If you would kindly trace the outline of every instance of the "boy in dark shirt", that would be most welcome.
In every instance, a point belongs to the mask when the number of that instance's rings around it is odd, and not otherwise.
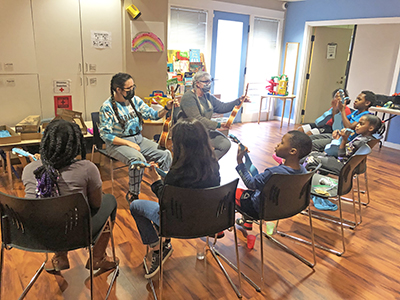
[[[238,146],[237,161],[238,165],[236,169],[244,183],[249,190],[238,189],[236,195],[236,205],[245,213],[255,219],[259,219],[260,203],[260,195],[262,190],[266,183],[273,174],[302,174],[307,172],[306,169],[298,162],[311,152],[312,144],[310,137],[306,134],[298,131],[293,130],[284,135],[280,143],[276,146],[275,151],[276,155],[284,159],[284,163],[278,166],[268,168],[262,173],[258,174],[253,177],[247,169],[243,161],[243,156],[248,151],[247,147],[242,148]],[[242,226],[246,229],[251,230],[252,226],[251,221],[242,218],[237,220],[237,224]]]

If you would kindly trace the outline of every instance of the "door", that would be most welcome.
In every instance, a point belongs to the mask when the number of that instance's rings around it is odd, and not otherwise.
[[[314,30],[315,41],[311,60],[311,65],[308,90],[305,96],[305,102],[303,106],[305,113],[303,123],[312,123],[324,112],[329,109],[332,97],[332,92],[338,88],[344,88],[345,84],[345,80],[346,68],[349,55],[349,51],[353,30],[352,28],[315,27]]]
[[[239,97],[243,94],[244,86],[249,26],[249,15],[238,14],[214,11],[212,45],[211,70],[210,74],[215,81],[211,91],[214,94],[221,94],[221,101],[225,102],[229,102]],[[240,111],[235,120],[240,121]]]

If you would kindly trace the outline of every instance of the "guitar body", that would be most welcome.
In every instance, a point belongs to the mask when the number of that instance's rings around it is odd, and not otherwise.
[[[170,123],[172,122],[172,118],[170,117],[167,119],[166,119],[163,125],[163,129],[161,135],[160,134],[159,144],[161,147],[166,148],[167,139],[168,139]]]
[[[229,128],[232,124],[238,112],[242,106],[242,105],[244,101],[243,100],[240,104],[234,107],[225,125],[225,126]],[[249,84],[250,83],[247,83],[245,92],[244,96],[246,97],[247,95]]]
[[[172,109],[170,117],[166,119],[163,125],[163,130],[161,134],[160,135],[159,144],[162,148],[170,150],[172,154],[172,141],[171,128],[173,124],[173,120],[175,103],[173,103]],[[180,87],[179,86],[178,84],[175,89],[171,86],[171,95],[173,101],[175,98],[175,94],[176,90]]]

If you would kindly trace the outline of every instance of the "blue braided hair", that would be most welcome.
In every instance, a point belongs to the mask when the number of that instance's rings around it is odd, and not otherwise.
[[[46,127],[40,146],[40,153],[42,162],[42,166],[38,167],[34,172],[35,177],[37,181],[36,193],[36,197],[39,198],[51,197],[60,195],[58,181],[60,174],[59,170],[72,164],[75,160],[76,156],[80,154],[83,160],[86,158],[86,151],[83,136],[78,125],[64,120],[54,120]]]

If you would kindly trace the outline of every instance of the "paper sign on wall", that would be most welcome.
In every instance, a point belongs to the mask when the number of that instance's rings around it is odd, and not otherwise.
[[[91,33],[92,47],[99,49],[111,48],[112,40],[111,32],[103,31],[99,31],[91,30]]]
[[[327,46],[327,59],[335,59],[336,55],[337,44],[335,43],[329,43]]]
[[[57,108],[61,108],[65,109],[72,110],[72,96],[70,95],[64,96],[64,95],[62,96],[54,96],[54,102],[55,112],[55,116],[57,116]]]
[[[66,94],[70,93],[70,90],[71,80],[53,80],[53,92],[57,94],[61,93]]]

